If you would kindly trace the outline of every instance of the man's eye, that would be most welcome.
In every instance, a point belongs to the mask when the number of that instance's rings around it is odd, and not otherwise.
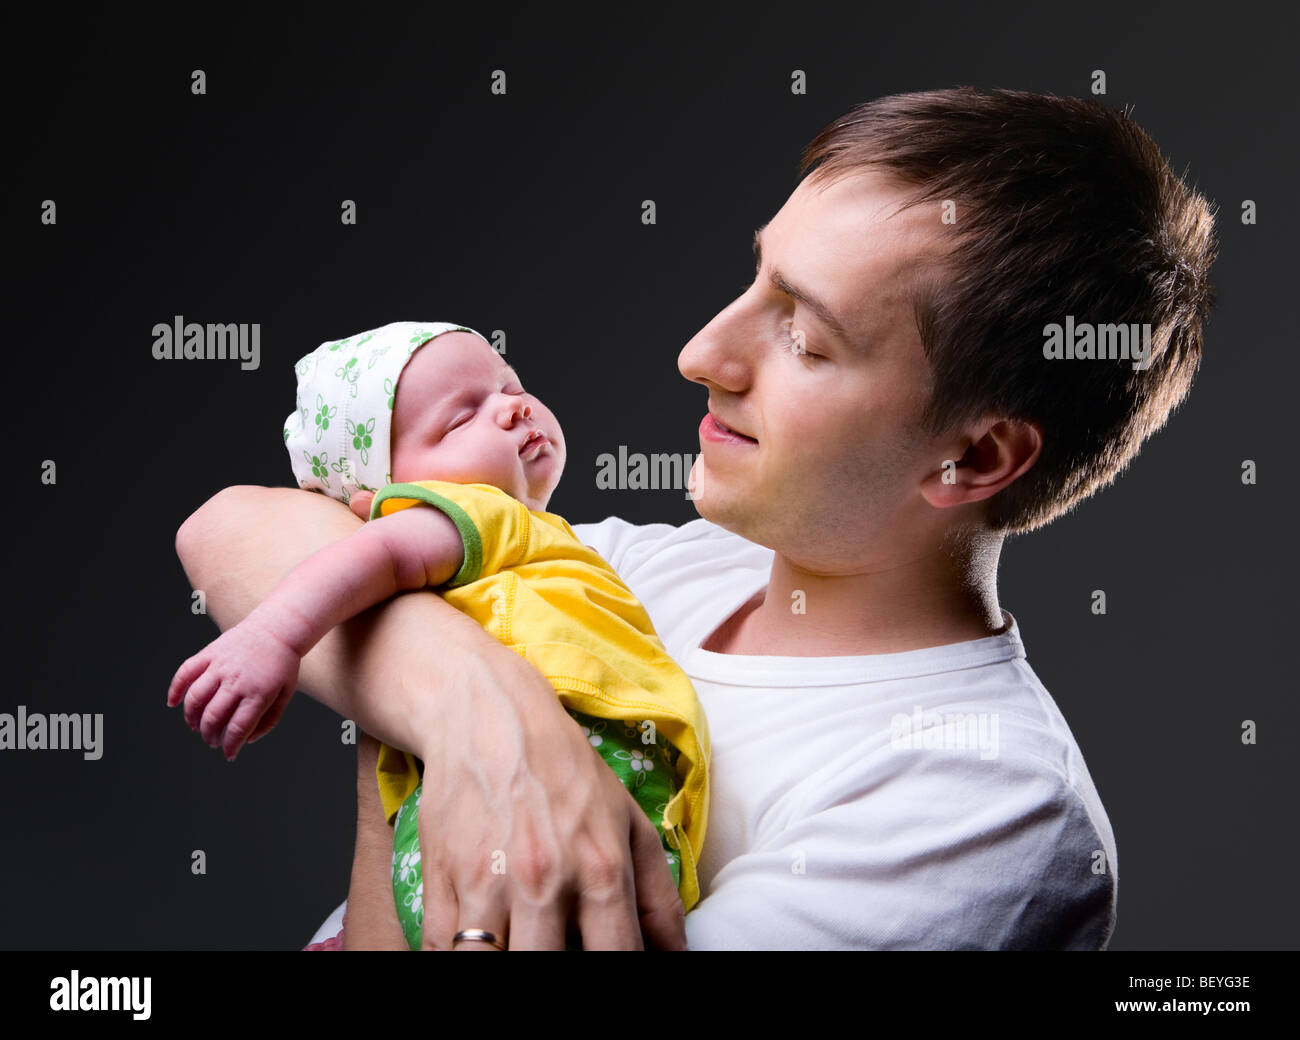
[[[782,323],[783,335],[785,348],[795,355],[815,360],[824,358],[822,356],[809,352],[805,333],[800,329],[794,328],[792,319]]]
[[[473,413],[468,413],[456,419],[448,428],[449,430],[454,429],[466,423],[473,418]]]

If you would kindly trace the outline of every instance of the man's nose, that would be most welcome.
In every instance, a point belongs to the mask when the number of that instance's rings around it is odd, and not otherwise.
[[[683,347],[678,358],[679,371],[688,380],[719,386],[734,392],[742,392],[752,376],[753,348],[759,337],[754,311],[748,302],[746,293],[720,312]]]

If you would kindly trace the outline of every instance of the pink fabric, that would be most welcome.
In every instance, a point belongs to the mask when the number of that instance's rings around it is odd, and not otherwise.
[[[342,928],[337,935],[326,939],[320,942],[310,944],[303,948],[303,951],[341,951],[343,948],[343,933]]]
[[[346,926],[346,911],[343,918],[343,926],[336,935],[316,943],[312,943],[304,947],[302,952],[311,951],[342,951],[344,930]]]

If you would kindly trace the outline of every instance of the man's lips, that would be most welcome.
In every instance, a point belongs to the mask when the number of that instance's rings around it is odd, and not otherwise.
[[[700,427],[700,433],[703,438],[714,442],[744,444],[758,444],[757,440],[726,425],[709,412],[702,421]]]

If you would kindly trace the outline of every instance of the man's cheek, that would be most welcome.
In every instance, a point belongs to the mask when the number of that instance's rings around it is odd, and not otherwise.
[[[805,417],[803,422],[784,428],[782,433],[776,440],[774,455],[783,459],[784,464],[802,477],[815,478],[817,471],[824,471],[842,449],[845,431],[833,423],[809,423]],[[818,407],[811,404],[810,409]]]

